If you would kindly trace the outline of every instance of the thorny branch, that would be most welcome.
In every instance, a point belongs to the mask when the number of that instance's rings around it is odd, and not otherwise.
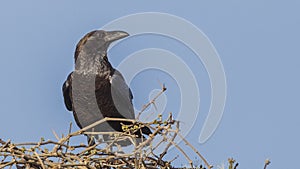
[[[130,138],[134,140],[135,136],[129,134],[129,132],[106,132],[100,133],[109,135],[115,139],[111,142],[98,142],[97,144],[89,146],[84,144],[73,145],[71,139],[76,136],[86,134],[85,131],[91,127],[101,123],[102,120],[85,128],[69,134],[61,138],[57,141],[45,140],[42,138],[38,143],[24,143],[14,144],[9,141],[0,140],[0,168],[8,167],[15,165],[19,168],[34,168],[38,169],[53,168],[115,168],[172,168],[170,161],[163,160],[164,155],[166,154],[171,144],[175,147],[188,159],[191,166],[193,166],[186,152],[178,145],[173,142],[179,131],[179,125],[177,121],[173,120],[171,115],[171,113],[167,121],[156,120],[150,123],[144,123],[138,122],[139,126],[150,126],[156,129],[150,136],[138,145],[134,146],[134,151],[124,153],[121,148],[117,146],[115,140]],[[162,142],[168,143],[166,147],[162,147],[159,149],[165,150],[159,155],[155,155],[153,147],[164,145],[158,145],[153,140],[159,135],[163,137]],[[123,120],[125,119],[107,118],[105,120]],[[90,132],[87,134],[99,134],[99,132]],[[119,148],[114,151],[115,146]],[[51,151],[48,147],[52,147]],[[115,145],[110,143],[115,142]]]

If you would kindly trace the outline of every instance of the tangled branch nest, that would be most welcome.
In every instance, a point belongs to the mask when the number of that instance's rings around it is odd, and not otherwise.
[[[149,123],[144,123],[129,119],[125,119],[127,121],[133,122],[133,125],[123,126],[124,132],[87,132],[92,128],[106,121],[124,121],[124,119],[113,118],[105,118],[94,123],[75,132],[69,131],[68,135],[64,136],[60,138],[54,133],[58,141],[46,140],[41,138],[39,142],[33,143],[25,143],[13,144],[10,140],[6,141],[0,139],[0,168],[11,168],[14,166],[19,169],[32,169],[60,168],[99,169],[122,168],[174,168],[171,164],[177,157],[171,160],[166,160],[164,159],[170,148],[173,146],[185,157],[191,168],[194,168],[193,162],[187,153],[179,145],[175,143],[175,139],[178,137],[184,141],[186,145],[192,149],[200,158],[207,167],[209,169],[212,167],[204,158],[179,132],[179,122],[173,119],[171,112],[167,119],[163,120],[160,114],[157,119]],[[82,135],[107,135],[112,138],[110,142],[99,141],[94,145],[79,143],[81,144],[72,144],[72,138]],[[153,132],[148,138],[138,141],[135,135],[131,134],[145,126],[151,128]],[[118,142],[126,139],[131,141],[133,147],[131,151],[127,152],[124,152]],[[154,104],[156,98],[167,89],[163,87],[162,91],[150,102],[144,106],[143,112],[150,104]],[[158,154],[155,150],[163,150]]]
[[[116,120],[123,120],[125,119],[107,118],[103,119],[93,124],[75,132],[71,133],[64,137],[58,139],[58,141],[46,140],[42,139],[36,143],[26,143],[14,144],[10,141],[4,141],[0,139],[0,168],[11,167],[15,165],[19,168],[33,168],[37,169],[54,168],[89,168],[93,169],[104,168],[172,168],[171,164],[172,160],[164,160],[164,157],[172,145],[174,146],[185,156],[191,167],[194,167],[192,161],[179,145],[177,145],[174,141],[177,136],[182,137],[179,132],[179,122],[174,120],[171,113],[166,120],[162,120],[161,116],[157,119],[150,123],[135,123],[135,126],[138,125],[138,129],[144,126],[151,127],[154,133],[137,145],[135,141],[135,135],[129,134],[132,128],[136,129],[136,127],[129,126],[127,126],[127,131],[123,133],[117,132],[104,133],[94,132],[87,132],[85,131],[105,121]],[[115,139],[109,142],[99,142],[93,145],[80,144],[78,145],[71,145],[70,139],[76,136],[85,134],[108,134]],[[126,153],[122,152],[122,147],[117,145],[117,141],[127,139],[131,140],[134,147],[133,151]],[[186,144],[190,146],[200,157],[209,169],[211,167],[195,148],[193,147],[183,138]],[[156,143],[153,141],[157,135],[160,135],[162,139]],[[163,144],[163,152],[159,154],[154,153],[157,148],[161,149]],[[48,148],[52,146],[52,150]]]

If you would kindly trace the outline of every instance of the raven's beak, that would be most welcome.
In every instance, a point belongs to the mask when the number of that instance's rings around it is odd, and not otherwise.
[[[106,31],[105,40],[108,42],[112,42],[126,37],[130,35],[126,32],[122,31],[108,31],[107,33]]]

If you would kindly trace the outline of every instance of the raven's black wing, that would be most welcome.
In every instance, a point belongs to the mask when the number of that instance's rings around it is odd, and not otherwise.
[[[124,117],[130,119],[135,119],[134,111],[132,102],[133,96],[130,89],[127,85],[122,75],[118,70],[114,70],[114,72],[110,79],[111,87],[111,93],[114,104],[120,114]]]
[[[63,97],[64,95],[64,101],[66,108],[70,111],[72,111],[72,98],[71,94],[72,78],[72,73],[74,72],[71,72],[68,76],[66,81],[64,83],[62,87]]]
[[[132,93],[130,89],[127,85],[121,73],[117,70],[116,69],[112,77],[111,78],[111,90],[112,96],[115,106],[120,114],[124,117],[130,119],[135,119],[135,116],[132,101],[133,97]],[[148,134],[146,135],[152,134],[151,130],[146,126],[141,129],[143,134]],[[136,133],[136,134],[141,135],[140,133]]]

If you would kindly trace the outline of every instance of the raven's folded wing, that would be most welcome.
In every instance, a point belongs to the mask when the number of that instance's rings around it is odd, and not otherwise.
[[[68,76],[66,81],[64,83],[62,87],[63,97],[64,95],[64,101],[66,108],[70,111],[72,111],[72,100],[71,91],[72,77],[72,73],[74,72],[71,72]]]
[[[132,102],[133,96],[130,89],[127,85],[121,73],[117,70],[115,70],[110,80],[111,86],[111,92],[113,101],[115,106],[120,114],[124,117],[130,119],[135,119],[134,111]]]

